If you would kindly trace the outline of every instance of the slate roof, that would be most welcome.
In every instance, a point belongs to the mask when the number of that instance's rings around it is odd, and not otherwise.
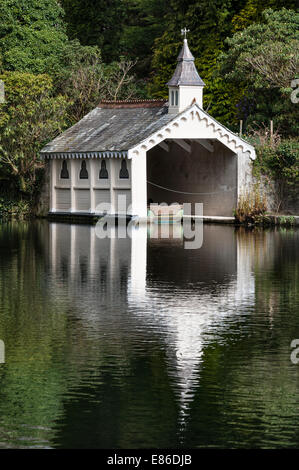
[[[205,86],[205,84],[199,75],[195,66],[194,62],[194,58],[188,46],[187,39],[184,39],[184,43],[177,60],[178,63],[174,73],[171,79],[167,84],[169,86]]]
[[[176,118],[192,107],[197,107],[208,118],[224,131],[225,134],[237,142],[242,142],[254,152],[254,147],[236,134],[232,132],[203,110],[196,103],[192,104],[179,114],[168,114],[168,103],[149,100],[139,100],[141,101],[121,102],[103,102],[103,104],[93,110],[77,123],[45,146],[41,151],[41,156],[46,158],[52,154],[63,154],[64,159],[69,152],[70,155],[84,153],[90,154],[93,152],[98,153],[121,152],[125,153],[130,149],[136,146]]]
[[[168,107],[166,103],[161,102],[149,107],[145,107],[151,102],[132,102],[125,106],[116,104],[111,107],[105,103],[94,109],[76,124],[57,137],[49,143],[41,150],[41,154],[50,153],[56,153],[79,152],[77,153],[104,151],[127,151],[158,130],[174,118],[174,115],[168,113]]]

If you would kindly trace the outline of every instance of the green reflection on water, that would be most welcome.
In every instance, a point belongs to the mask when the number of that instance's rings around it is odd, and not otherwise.
[[[0,338],[5,341],[6,363],[0,366],[0,442],[2,447],[179,447],[298,447],[298,367],[290,362],[290,341],[299,337],[299,318],[298,231],[236,231],[231,227],[205,227],[205,246],[196,254],[163,240],[148,241],[145,285],[142,289],[140,259],[135,267],[129,241],[119,245],[117,239],[106,246],[92,239],[91,227],[76,227],[68,232],[59,225],[42,222],[0,224]],[[184,335],[192,339],[191,328],[196,332],[194,341],[181,362],[176,356],[177,347],[185,353]],[[77,240],[75,260],[70,247]],[[180,313],[183,319],[182,323],[174,324]]]

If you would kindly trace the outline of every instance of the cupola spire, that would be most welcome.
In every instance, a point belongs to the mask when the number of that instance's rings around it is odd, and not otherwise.
[[[195,66],[194,58],[189,48],[186,36],[189,31],[185,28],[181,30],[181,34],[184,35],[183,45],[177,59],[177,66],[171,79],[167,84],[169,88],[169,113],[176,113],[180,112],[187,107],[190,106],[193,101],[197,102],[200,107],[202,107],[203,95],[203,88],[205,84],[199,75]]]

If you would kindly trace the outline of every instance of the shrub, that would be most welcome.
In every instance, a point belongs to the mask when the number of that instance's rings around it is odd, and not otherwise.
[[[0,219],[8,219],[13,218],[22,219],[29,218],[31,214],[31,207],[29,202],[24,200],[11,200],[5,197],[0,196]]]
[[[267,203],[265,195],[261,192],[258,186],[255,186],[253,191],[248,191],[243,194],[239,197],[238,204],[236,210],[234,211],[234,215],[237,222],[245,224],[254,224],[261,221],[267,210]]]

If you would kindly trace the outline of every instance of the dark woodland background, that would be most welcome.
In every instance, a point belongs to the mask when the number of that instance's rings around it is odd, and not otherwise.
[[[291,100],[291,93],[297,100],[295,79],[299,77],[299,14],[295,1],[268,0],[261,2],[254,0],[202,0],[198,1],[170,0],[61,0],[2,0],[0,7],[0,78],[5,84],[5,102],[0,105],[0,196],[0,213],[7,209],[7,195],[15,194],[25,205],[37,195],[43,173],[38,151],[44,144],[81,118],[103,99],[154,98],[167,98],[168,92],[166,84],[175,69],[177,56],[182,44],[181,28],[186,27],[190,30],[188,40],[199,73],[206,84],[204,92],[204,110],[237,133],[242,119],[244,137],[252,140],[258,149],[258,170],[275,179],[283,177],[288,190],[298,193],[298,104]],[[274,134],[270,135],[269,128],[272,119]]]

